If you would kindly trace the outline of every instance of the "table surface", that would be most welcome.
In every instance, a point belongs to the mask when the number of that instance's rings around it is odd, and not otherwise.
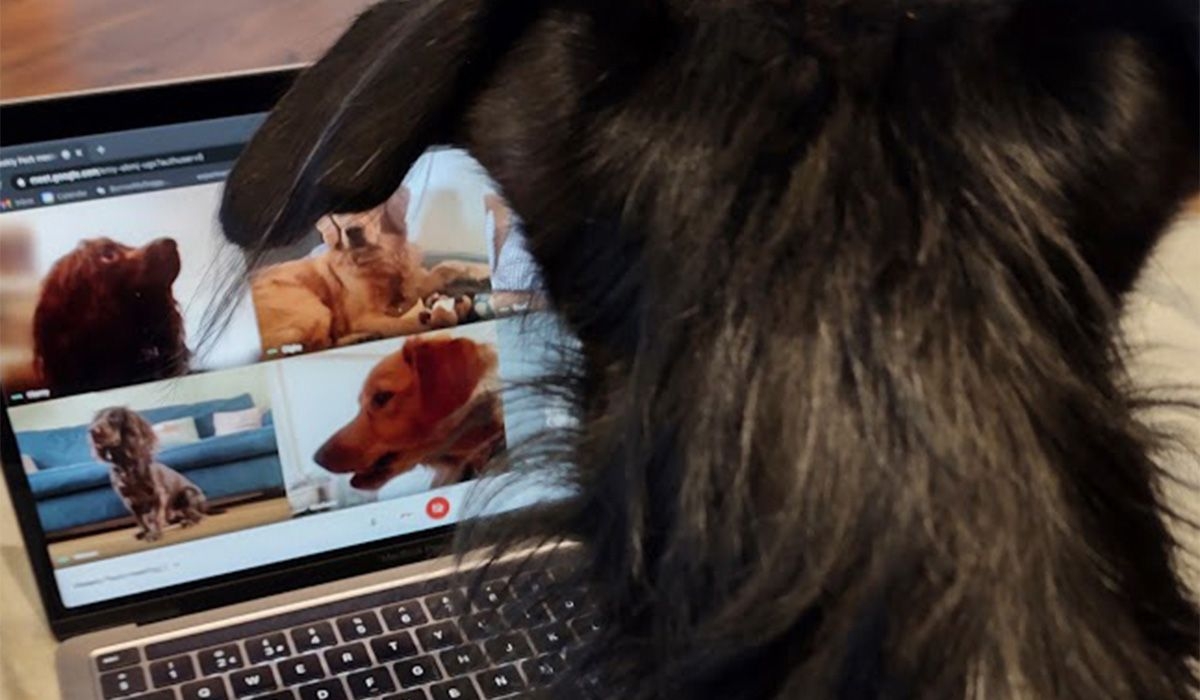
[[[314,60],[340,34],[352,17],[370,4],[369,0],[233,0],[174,1],[148,0],[0,0],[0,98],[4,99],[156,81]]]
[[[158,0],[0,0],[0,98],[5,99],[190,76],[306,61],[318,55],[354,14],[370,3],[365,0],[209,0],[202,2],[162,2]],[[1167,381],[1200,387],[1200,303],[1200,207],[1192,207],[1196,215],[1168,236],[1143,281],[1144,293],[1134,299],[1128,319],[1129,336],[1136,345],[1155,349],[1140,356],[1135,368],[1143,382]],[[7,700],[40,700],[59,697],[53,663],[55,644],[42,615],[39,599],[4,485],[0,479],[0,650],[0,698]],[[1193,419],[1188,427],[1192,444],[1200,449],[1200,421]],[[1193,496],[1177,505],[1200,518],[1200,505]],[[1200,553],[1200,541],[1192,537],[1192,551]]]

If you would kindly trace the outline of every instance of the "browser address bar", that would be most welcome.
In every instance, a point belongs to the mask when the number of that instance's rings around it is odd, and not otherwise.
[[[34,173],[14,175],[10,179],[11,185],[18,190],[73,184],[129,175],[150,174],[168,170],[234,161],[243,148],[243,144],[226,145],[158,155],[143,156],[100,163],[61,168]]]

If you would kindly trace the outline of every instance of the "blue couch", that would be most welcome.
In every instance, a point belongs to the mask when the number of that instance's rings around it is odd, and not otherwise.
[[[139,411],[151,424],[188,417],[195,419],[200,441],[161,449],[157,457],[159,461],[184,474],[204,491],[209,500],[224,499],[283,491],[283,480],[274,427],[270,412],[264,414],[263,427],[216,437],[213,421],[213,413],[248,409],[255,406],[249,393],[231,398]],[[34,460],[38,470],[28,477],[43,529],[52,540],[55,534],[127,517],[129,513],[111,487],[108,465],[95,459],[91,452],[86,425],[51,430],[19,432],[16,436],[20,451]]]

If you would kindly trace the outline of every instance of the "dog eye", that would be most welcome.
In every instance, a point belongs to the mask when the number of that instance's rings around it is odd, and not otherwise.
[[[120,250],[114,246],[107,246],[100,252],[100,259],[104,262],[112,262],[116,260],[120,257]]]
[[[381,408],[387,404],[394,396],[396,392],[386,391],[378,391],[372,395],[371,400],[372,405],[377,408]]]

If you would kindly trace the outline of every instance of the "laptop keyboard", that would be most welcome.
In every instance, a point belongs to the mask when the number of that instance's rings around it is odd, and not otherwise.
[[[510,581],[504,568],[494,567],[495,578],[469,591],[452,575],[194,634],[97,655],[95,663],[103,698],[138,700],[345,700],[371,698],[394,700],[473,700],[534,697],[537,689],[549,685],[562,670],[572,644],[600,629],[600,622],[581,591],[556,591],[552,600],[546,594],[555,577],[553,570],[528,565]]]

